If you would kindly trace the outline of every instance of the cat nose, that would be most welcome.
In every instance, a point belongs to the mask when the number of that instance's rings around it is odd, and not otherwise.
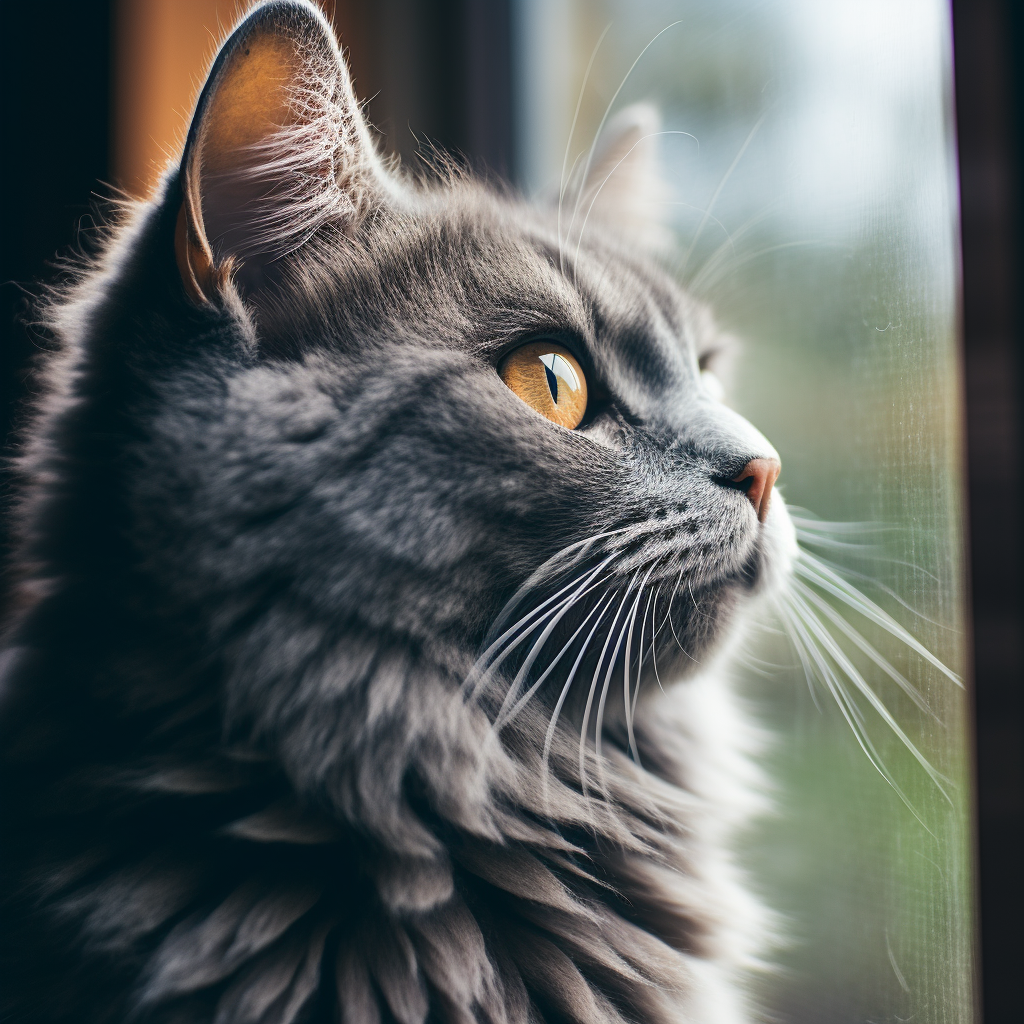
[[[775,458],[759,458],[749,461],[740,474],[733,478],[733,482],[742,485],[760,521],[764,522],[767,515],[772,489],[781,471],[781,462]]]

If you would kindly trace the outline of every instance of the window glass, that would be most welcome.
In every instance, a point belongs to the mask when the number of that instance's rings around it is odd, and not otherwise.
[[[962,678],[965,661],[960,443],[961,416],[956,327],[958,256],[949,12],[941,0],[520,0],[514,5],[519,176],[529,190],[557,189],[578,99],[579,112],[566,163],[588,148],[606,112],[645,99],[660,105],[666,133],[660,140],[670,191],[665,216],[676,232],[676,271],[743,343],[731,385],[731,401],[770,438],[783,457],[782,491],[787,501],[829,521],[862,525],[833,532],[810,526],[815,556],[843,566],[849,579]],[[848,679],[846,716],[821,681],[810,684],[789,639],[769,627],[750,635],[739,685],[774,736],[767,758],[778,812],[747,836],[744,855],[765,900],[783,913],[787,943],[772,958],[786,969],[763,981],[763,998],[771,1012],[787,1022],[962,1021],[972,1019],[972,919],[965,692],[912,647],[897,640],[819,585],[806,600],[881,703],[875,704]],[[880,653],[872,660],[825,610],[839,611]],[[921,692],[918,703],[902,689],[897,674]]]

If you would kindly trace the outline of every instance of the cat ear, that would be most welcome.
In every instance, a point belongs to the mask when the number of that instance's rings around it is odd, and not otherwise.
[[[617,227],[631,239],[648,248],[662,250],[671,246],[672,236],[665,223],[669,190],[662,176],[658,144],[661,133],[661,119],[658,110],[649,104],[639,103],[623,109],[606,126],[582,189],[580,207],[582,217],[591,216]]]
[[[176,233],[176,256],[186,290],[195,301],[208,302],[232,279],[246,292],[259,287],[268,264],[302,245],[328,219],[350,229],[363,216],[375,197],[394,187],[380,161],[352,90],[351,82],[332,31],[319,9],[305,0],[271,0],[256,7],[236,28],[219,52],[198,101],[187,137],[180,174],[183,201]]]

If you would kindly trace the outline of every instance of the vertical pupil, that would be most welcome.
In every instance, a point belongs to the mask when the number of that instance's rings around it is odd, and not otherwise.
[[[544,367],[548,386],[553,400],[557,406],[558,396],[558,379],[553,370],[546,365]]]
[[[579,390],[579,382],[571,366],[558,353],[550,352],[538,357],[545,369],[546,379],[554,404],[558,405],[558,379],[562,378],[572,392]]]

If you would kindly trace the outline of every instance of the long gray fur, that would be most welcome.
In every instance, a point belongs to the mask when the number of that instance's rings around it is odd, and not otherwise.
[[[755,799],[744,749],[752,740],[717,670],[749,605],[786,576],[793,533],[778,498],[764,524],[732,480],[750,459],[774,453],[757,432],[703,389],[700,364],[722,344],[710,319],[636,243],[631,222],[605,201],[566,235],[554,210],[496,192],[451,169],[418,183],[385,168],[373,154],[333,39],[310,4],[276,0],[248,17],[310,42],[307,73],[341,75],[329,92],[339,126],[339,201],[320,193],[298,211],[302,240],[274,252],[268,233],[304,194],[284,189],[245,241],[268,260],[205,307],[185,296],[173,253],[182,182],[177,170],[113,232],[104,256],[46,310],[54,337],[23,446],[18,550],[3,682],[5,1000],[15,1021],[417,1024],[747,1021],[743,979],[765,937],[762,911],[744,894],[726,848],[730,829]],[[544,420],[504,386],[494,367],[511,346],[541,335],[572,347],[592,383],[594,413],[574,432]],[[277,172],[296,173],[305,136],[292,140]],[[557,608],[560,617],[517,684],[517,674]],[[568,196],[592,197],[608,161]]]

